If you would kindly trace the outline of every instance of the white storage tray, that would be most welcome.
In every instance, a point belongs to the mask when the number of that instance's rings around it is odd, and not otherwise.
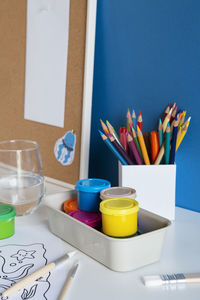
[[[50,229],[53,233],[65,241],[112,270],[121,272],[130,271],[135,269],[155,262],[160,259],[162,249],[166,230],[171,223],[169,220],[142,209],[139,210],[138,217],[138,228],[143,234],[134,237],[126,238],[112,238],[92,228],[69,216],[61,210],[63,202],[69,199],[76,197],[76,191],[74,190],[64,192],[47,196],[45,200],[45,204],[47,209],[48,218]]]

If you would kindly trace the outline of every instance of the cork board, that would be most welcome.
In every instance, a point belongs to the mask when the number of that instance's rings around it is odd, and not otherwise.
[[[26,13],[27,5],[26,0],[5,0],[0,2],[0,38],[1,42],[0,51],[0,103],[1,107],[0,114],[0,140],[15,139],[27,139],[37,141],[40,147],[44,173],[44,175],[55,179],[74,184],[79,178],[80,168],[80,162],[82,115],[82,103],[83,95],[84,73],[85,49],[86,26],[87,4],[87,0],[71,0],[70,5],[69,37],[68,54],[66,93],[65,118],[64,128],[60,128],[27,120],[24,119],[24,95],[25,79],[26,47]],[[61,165],[56,159],[54,155],[54,147],[56,140],[72,129],[76,131],[76,150],[73,164],[66,166]]]

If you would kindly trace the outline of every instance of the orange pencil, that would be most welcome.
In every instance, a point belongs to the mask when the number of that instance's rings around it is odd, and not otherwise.
[[[178,127],[179,128],[184,124],[186,113],[186,111],[183,111],[181,115],[180,120]]]
[[[106,135],[109,136],[110,133],[107,127],[104,122],[100,119],[101,125]]]
[[[138,125],[137,128],[137,133],[138,139],[141,149],[145,164],[148,165],[150,165],[150,161],[148,155],[146,147],[142,133]]]
[[[137,126],[139,126],[141,133],[143,128],[143,123],[141,111],[139,111],[139,113],[137,121]]]
[[[151,147],[152,163],[154,163],[157,156],[159,152],[159,140],[158,133],[157,131],[153,131],[150,133]]]

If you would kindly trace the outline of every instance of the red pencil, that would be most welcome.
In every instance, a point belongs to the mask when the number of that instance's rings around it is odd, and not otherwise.
[[[172,114],[170,119],[170,123],[171,125],[174,120],[176,116],[178,106],[177,108],[177,106],[172,110]]]
[[[137,120],[137,124],[140,129],[141,133],[142,132],[143,124],[142,115],[140,110],[139,112],[138,119]]]
[[[128,154],[129,149],[128,151],[128,144],[126,135],[127,129],[126,127],[121,127],[120,130],[120,141],[122,145]]]

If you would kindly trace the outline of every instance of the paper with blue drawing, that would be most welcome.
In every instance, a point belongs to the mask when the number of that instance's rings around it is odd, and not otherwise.
[[[61,241],[56,237],[50,233],[45,225],[35,225],[35,230],[30,233],[31,227],[22,225],[17,227],[17,230],[14,236],[8,239],[0,240],[0,300],[5,300],[9,299],[16,300],[26,300],[30,299],[33,300],[53,300],[57,299],[65,280],[68,269],[68,265],[64,264],[59,270],[55,268],[52,272],[49,272],[32,283],[14,294],[10,297],[2,297],[1,294],[7,289],[42,267],[60,257],[64,254]],[[51,245],[57,245],[54,247]],[[59,277],[57,276],[59,271]]]

